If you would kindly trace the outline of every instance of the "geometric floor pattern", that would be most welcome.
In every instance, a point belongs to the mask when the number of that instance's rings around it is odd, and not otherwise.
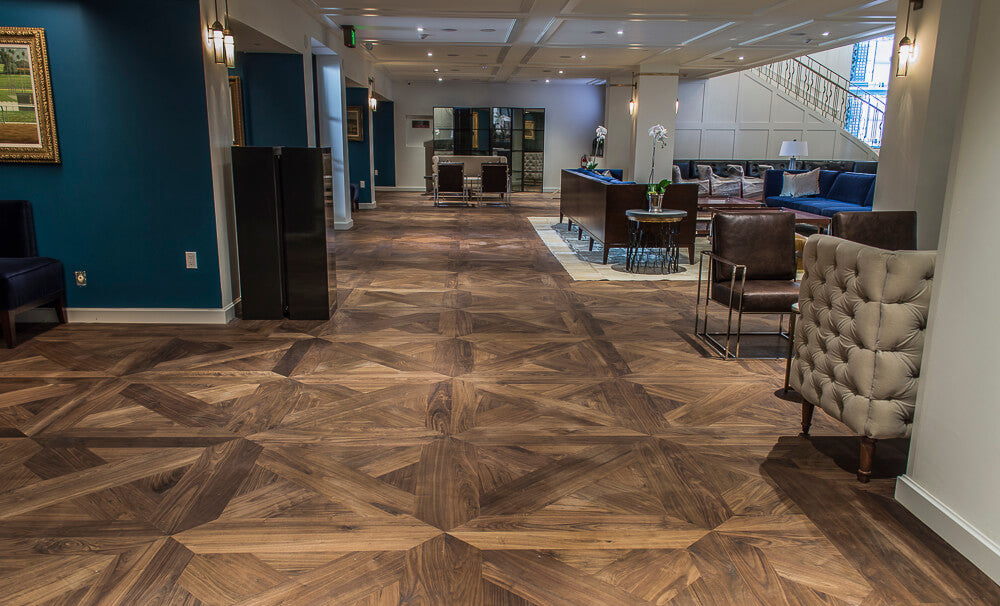
[[[0,589],[3,604],[347,604],[351,605],[910,604],[997,604],[1000,589],[893,500],[894,476],[904,469],[907,443],[881,442],[871,484],[855,482],[858,440],[818,411],[811,440],[799,437],[799,403],[780,394],[784,366],[774,361],[723,362],[692,340],[694,285],[680,282],[573,282],[538,240],[525,217],[556,214],[558,201],[516,194],[512,208],[446,209],[414,194],[384,194],[376,211],[360,212],[353,231],[335,233],[340,306],[331,322],[255,321],[221,326],[24,326],[22,345],[0,352]]]

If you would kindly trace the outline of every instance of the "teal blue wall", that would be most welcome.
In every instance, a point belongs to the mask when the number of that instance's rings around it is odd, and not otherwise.
[[[199,8],[197,0],[160,0],[153,15],[148,4],[131,0],[1,0],[0,25],[46,28],[62,165],[0,164],[0,199],[27,199],[33,203],[40,254],[61,259],[67,271],[68,304],[73,307],[141,307],[218,308],[222,305],[213,196]],[[184,251],[198,252],[199,270],[184,269]],[[87,270],[89,286],[76,287],[70,278],[74,270]]]
[[[290,146],[303,147],[308,146],[303,61],[301,54],[253,53],[238,53],[236,70],[231,70],[242,78],[245,126],[248,146]]]
[[[373,117],[374,144],[374,165],[379,174],[374,178],[377,186],[396,186],[395,170],[394,103],[389,101],[380,101]]]
[[[368,93],[366,88],[348,87],[346,91],[346,106],[360,106],[364,108],[362,130],[364,137],[364,141],[348,141],[348,159],[350,178],[350,182],[360,185],[361,180],[365,181],[365,187],[360,190],[359,199],[361,203],[371,203],[370,160],[369,139],[371,135],[369,122],[367,114]]]

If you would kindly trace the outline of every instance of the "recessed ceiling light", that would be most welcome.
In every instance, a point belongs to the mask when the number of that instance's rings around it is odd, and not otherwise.
[[[416,31],[421,32],[423,32],[425,28],[417,26]]]
[[[545,82],[548,83],[551,81],[548,79],[546,79]]]
[[[438,79],[436,79],[440,82],[443,81],[443,77],[438,77]]]
[[[427,52],[427,56],[430,57],[434,56],[433,55],[433,52],[429,52],[431,51]]]
[[[744,60],[744,56],[740,56],[737,58],[741,61]]]
[[[563,74],[564,72],[564,70],[558,70],[559,75],[560,74]]]
[[[435,72],[439,72],[439,68],[434,68],[433,72],[434,71]]]
[[[615,33],[617,33],[617,35],[623,35],[624,33],[624,31],[623,30],[619,30]]]
[[[584,54],[579,57],[582,59],[586,59],[586,55]]]
[[[822,36],[829,36],[830,34],[830,32],[828,31],[822,33]]]
[[[487,33],[497,32],[495,31],[498,31],[494,28],[483,28],[479,30],[482,32]]]

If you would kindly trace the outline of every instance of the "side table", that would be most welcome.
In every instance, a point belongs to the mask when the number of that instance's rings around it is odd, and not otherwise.
[[[678,223],[688,215],[686,211],[667,209],[658,211],[636,210],[627,210],[626,214],[629,220],[628,227],[628,237],[626,253],[626,271],[635,272],[651,267],[658,273],[673,273],[679,271],[679,255],[677,231]]]

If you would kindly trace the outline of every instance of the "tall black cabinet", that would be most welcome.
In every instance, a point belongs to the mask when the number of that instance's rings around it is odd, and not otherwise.
[[[241,316],[246,319],[328,320],[336,303],[335,260],[328,243],[326,206],[324,202],[324,149],[312,148],[232,147],[232,156],[242,308]]]

